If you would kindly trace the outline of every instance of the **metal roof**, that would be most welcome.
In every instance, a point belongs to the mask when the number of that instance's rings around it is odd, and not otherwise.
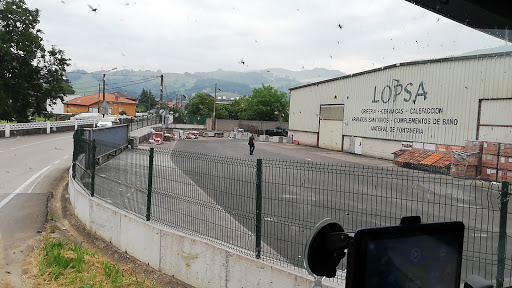
[[[339,80],[352,77],[358,76],[388,69],[395,68],[401,66],[407,66],[433,63],[451,61],[459,61],[473,59],[477,59],[497,57],[504,57],[512,55],[512,51],[510,52],[503,52],[497,53],[483,54],[464,56],[450,57],[433,59],[429,60],[424,60],[414,61],[402,63],[398,63],[360,72],[349,74],[342,76],[302,85],[290,88],[290,91],[307,87],[321,84]]]

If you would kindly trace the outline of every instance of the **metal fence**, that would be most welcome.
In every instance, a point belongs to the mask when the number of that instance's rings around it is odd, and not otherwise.
[[[420,215],[424,223],[457,220],[464,222],[466,228],[463,256],[462,279],[469,275],[479,275],[490,280],[496,280],[497,287],[511,284],[512,272],[512,246],[505,246],[512,233],[507,222],[509,189],[507,183],[500,184],[475,180],[465,180],[428,172],[399,168],[358,166],[270,159],[246,159],[153,148],[149,149],[129,149],[97,168],[82,163],[91,157],[74,157],[73,174],[91,194],[148,221],[152,221],[203,238],[252,257],[295,269],[302,269],[305,242],[313,226],[326,217],[337,219],[347,231],[355,232],[358,228],[398,225],[402,216]],[[75,150],[94,153],[93,144],[75,138]],[[338,268],[344,270],[347,263],[342,262]],[[83,142],[90,147],[84,149]]]
[[[185,115],[187,116],[177,115],[179,116],[174,116],[173,121],[174,124],[186,124],[201,125],[205,125],[208,118],[212,117],[208,115],[207,116],[193,115]]]
[[[148,116],[139,117],[131,118],[120,118],[120,124],[129,124],[130,130],[129,129],[130,132],[144,127],[159,124],[163,123],[162,122],[162,116],[158,115],[150,115]]]

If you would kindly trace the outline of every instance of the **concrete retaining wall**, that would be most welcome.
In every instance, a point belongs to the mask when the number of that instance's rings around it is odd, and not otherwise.
[[[192,130],[203,130],[207,129],[207,126],[205,125],[187,124],[167,124],[166,123],[165,128],[177,129]]]
[[[293,271],[266,263],[225,249],[219,246],[185,234],[158,226],[152,224],[114,207],[95,197],[89,197],[85,191],[72,179],[70,168],[68,191],[76,215],[89,229],[119,248],[143,262],[169,275],[173,275],[177,278],[189,284],[199,288],[205,287],[301,287],[308,288],[313,286],[313,278],[303,272]],[[344,287],[344,284],[324,283],[324,287]]]
[[[266,121],[239,120],[217,119],[216,122],[216,130],[221,131],[233,131],[237,127],[254,133],[258,130],[262,130],[273,129],[279,126],[284,128],[288,128],[288,122]]]
[[[299,144],[302,145],[317,147],[318,142],[317,141],[318,133],[314,132],[306,132],[302,131],[290,130],[288,134],[288,135],[293,137],[293,140],[295,140],[299,141]]]

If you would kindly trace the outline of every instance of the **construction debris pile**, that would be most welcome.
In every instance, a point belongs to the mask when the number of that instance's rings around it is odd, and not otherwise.
[[[428,151],[419,149],[403,150],[399,150],[393,153],[395,156],[393,163],[398,166],[412,169],[428,171],[450,175],[454,177],[469,179],[479,179],[496,182],[501,182],[505,181],[512,182],[512,144],[483,141],[468,141],[462,150],[452,150],[451,152],[437,151]]]

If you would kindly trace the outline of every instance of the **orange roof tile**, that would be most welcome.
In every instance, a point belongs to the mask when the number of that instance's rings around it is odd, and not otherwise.
[[[446,166],[451,165],[451,155],[447,154],[444,155],[446,156],[444,156],[433,164],[431,165],[433,166],[443,168],[448,167]]]
[[[447,154],[441,153],[435,153],[433,154],[427,158],[420,162],[420,164],[429,165],[431,165],[446,155]]]
[[[98,93],[90,95],[75,98],[71,100],[67,101],[64,102],[64,104],[76,105],[89,106],[103,100],[103,94],[99,94]],[[113,94],[107,93],[105,95],[105,101],[108,102],[113,102],[131,104],[138,104],[137,102],[126,99]]]

